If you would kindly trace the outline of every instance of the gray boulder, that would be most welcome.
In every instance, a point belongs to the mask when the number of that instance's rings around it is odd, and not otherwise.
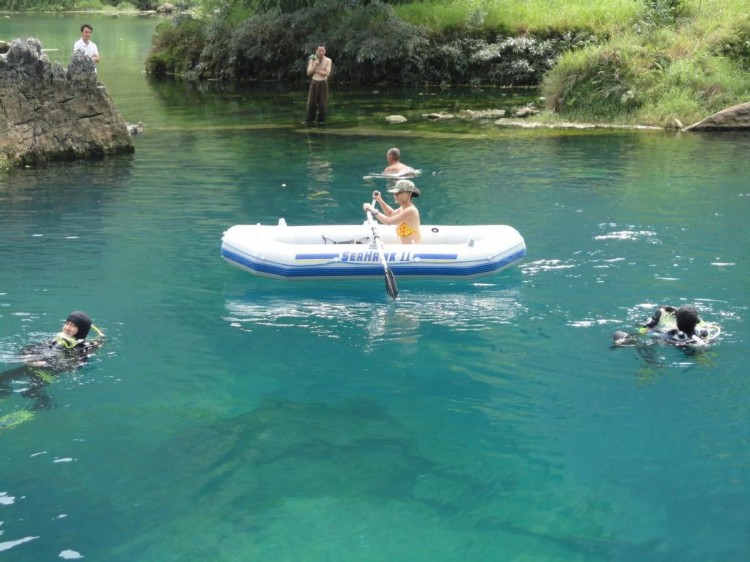
[[[692,131],[733,130],[734,129],[746,129],[750,128],[750,102],[748,102],[730,107],[720,111],[688,127],[687,130]]]
[[[25,41],[14,39],[7,53],[0,55],[0,165],[25,165],[57,160],[99,157],[120,153],[134,152],[134,147],[125,122],[114,105],[104,86],[98,83],[94,63],[81,52],[75,52],[67,71],[58,63],[51,63],[46,55],[42,53],[41,43],[36,39],[30,38]]]

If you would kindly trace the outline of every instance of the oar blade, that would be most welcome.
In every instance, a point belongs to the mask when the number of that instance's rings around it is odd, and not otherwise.
[[[391,269],[386,269],[385,276],[385,283],[388,294],[392,299],[396,299],[398,294],[398,290],[395,278]]]

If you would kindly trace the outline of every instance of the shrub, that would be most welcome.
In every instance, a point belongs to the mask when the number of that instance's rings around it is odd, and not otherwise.
[[[643,67],[643,62],[634,63],[643,56],[643,52],[636,50],[629,51],[627,47],[612,44],[600,47],[594,46],[575,52],[568,52],[547,75],[542,86],[542,94],[546,99],[547,107],[560,113],[587,114],[597,118],[621,115],[630,113],[642,103],[641,95],[636,86],[634,67]]]
[[[728,29],[726,34],[717,41],[714,50],[717,55],[724,56],[736,61],[741,68],[745,71],[750,70],[750,22],[747,17],[742,20],[736,22]]]
[[[152,47],[145,64],[147,73],[156,75],[171,74],[180,74],[192,70],[200,64],[200,55],[203,45],[203,25],[189,16],[183,14],[176,17],[172,20],[161,24],[156,28],[152,41]]]
[[[159,4],[159,0],[132,0],[135,6],[139,10],[144,11],[155,10]]]

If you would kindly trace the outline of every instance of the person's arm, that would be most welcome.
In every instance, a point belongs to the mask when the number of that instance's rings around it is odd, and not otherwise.
[[[376,211],[374,215],[381,223],[389,225],[393,224],[397,224],[401,222],[409,222],[409,218],[417,211],[412,207],[405,209],[398,208],[400,209],[393,210],[391,214],[387,215]]]
[[[317,56],[313,57],[311,57],[308,62],[307,69],[307,76],[310,77],[312,76],[320,62],[317,58]]]
[[[383,210],[385,215],[390,216],[394,211],[383,199],[379,191],[373,192],[373,197],[381,207]]]
[[[676,309],[671,306],[662,306],[657,310],[649,321],[643,325],[648,328],[652,328],[656,327],[659,323],[664,312],[670,313],[674,313]]]
[[[663,309],[659,308],[648,321],[643,324],[643,327],[652,328],[658,325]]]

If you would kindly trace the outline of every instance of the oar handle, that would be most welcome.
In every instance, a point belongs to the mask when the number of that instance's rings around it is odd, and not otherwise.
[[[386,288],[389,295],[394,299],[397,297],[398,291],[395,278],[391,269],[389,269],[385,255],[385,251],[383,243],[378,234],[371,210],[366,212],[368,222],[371,228],[376,246],[378,250],[380,261],[384,268]],[[371,206],[374,207],[377,200],[373,199]]]

